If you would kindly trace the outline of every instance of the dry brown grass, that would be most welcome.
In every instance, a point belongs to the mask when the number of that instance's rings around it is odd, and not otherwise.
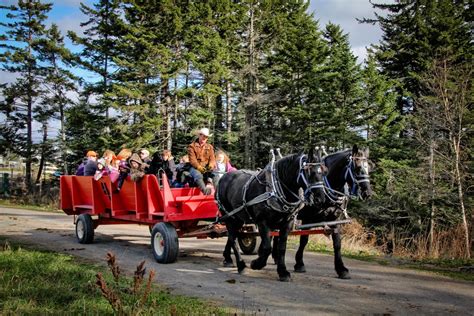
[[[393,252],[394,256],[407,257],[419,260],[429,258],[435,259],[446,258],[464,258],[466,252],[464,239],[462,234],[460,233],[463,229],[460,224],[459,226],[450,229],[435,231],[433,241],[433,245],[430,249],[428,236],[419,235],[409,238],[403,238],[398,235],[395,238],[396,246]]]
[[[145,266],[145,261],[143,261],[137,265],[132,282],[129,286],[123,286],[126,282],[124,277],[122,281],[121,270],[117,263],[115,255],[109,252],[107,255],[106,259],[109,269],[112,273],[113,281],[107,284],[107,282],[101,273],[97,273],[96,278],[96,284],[100,290],[102,295],[109,303],[115,312],[120,315],[133,315],[140,314],[146,303],[152,289],[152,283],[155,276],[155,271],[151,270],[145,285],[144,282],[146,271]]]
[[[360,223],[355,220],[352,223],[343,225],[341,227],[342,247],[342,251],[346,253],[372,255],[378,255],[382,253],[376,245],[376,235],[363,227]],[[314,250],[320,250],[333,251],[333,243],[330,236],[322,235],[310,235],[310,247]]]

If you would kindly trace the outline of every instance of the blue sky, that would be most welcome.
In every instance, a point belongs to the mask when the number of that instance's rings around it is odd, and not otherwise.
[[[349,34],[349,39],[354,53],[358,58],[359,62],[363,62],[366,55],[366,47],[379,41],[381,34],[380,29],[376,26],[357,23],[356,18],[370,17],[374,16],[372,7],[368,0],[310,0],[310,5],[309,10],[319,22],[321,30],[329,22],[341,25],[344,31]],[[69,29],[77,33],[81,33],[80,23],[85,21],[86,18],[79,9],[81,1],[90,7],[95,0],[52,0],[53,8],[49,15],[48,23],[56,23],[62,32],[66,34]],[[0,83],[9,82],[15,77],[10,74],[0,71]],[[79,71],[78,75],[82,76],[87,81],[92,80],[93,77],[85,71]],[[16,3],[16,0],[0,0],[1,5],[6,5]],[[68,45],[74,52],[80,48]],[[5,19],[3,12],[0,19]]]

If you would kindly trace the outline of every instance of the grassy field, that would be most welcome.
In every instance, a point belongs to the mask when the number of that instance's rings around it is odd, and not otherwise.
[[[11,246],[1,239],[0,260],[0,314],[4,315],[13,314],[87,314],[102,315],[107,314],[150,315],[227,315],[229,312],[200,300],[181,296],[172,295],[154,285],[147,289],[148,280],[151,274],[137,268],[134,278],[125,277],[115,270],[115,274],[103,268],[87,263],[69,255],[32,250],[17,246]],[[102,287],[97,285],[97,273],[103,275]],[[107,300],[103,295],[104,291],[108,296]]]

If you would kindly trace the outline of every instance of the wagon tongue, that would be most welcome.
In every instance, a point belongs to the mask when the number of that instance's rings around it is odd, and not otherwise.
[[[210,224],[194,231],[187,233],[184,234],[183,237],[200,237],[198,236],[207,237],[211,237],[215,238],[224,236],[227,234],[227,230],[226,226],[218,223],[214,224]]]

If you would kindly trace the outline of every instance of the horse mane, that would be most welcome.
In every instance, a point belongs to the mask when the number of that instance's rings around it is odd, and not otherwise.
[[[292,178],[296,179],[295,175],[298,173],[299,169],[299,160],[301,156],[301,154],[292,154],[282,158],[275,162],[275,169],[277,169],[279,174],[280,179],[284,178],[288,179],[292,179]]]
[[[346,149],[348,150],[342,150],[328,155],[323,158],[323,161],[326,166],[335,166],[333,165],[337,162],[346,162],[346,159],[352,154],[352,150],[350,149]]]

